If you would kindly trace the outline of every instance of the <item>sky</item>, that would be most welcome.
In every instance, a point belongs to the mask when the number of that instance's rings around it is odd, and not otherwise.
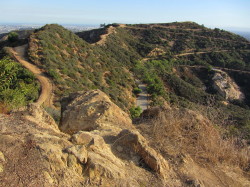
[[[10,23],[45,24],[49,23],[68,24],[89,24],[98,25],[101,23],[165,23],[179,21],[193,21],[211,28],[217,27],[220,28],[226,28],[246,30],[250,31],[250,0],[0,0],[0,23]]]

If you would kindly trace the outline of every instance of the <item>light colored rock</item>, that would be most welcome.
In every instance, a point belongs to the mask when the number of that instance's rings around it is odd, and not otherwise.
[[[88,153],[85,146],[83,145],[74,145],[74,146],[67,148],[66,151],[67,152],[74,155],[77,159],[78,158],[79,161],[84,164],[87,163]]]
[[[4,170],[4,168],[2,164],[0,164],[0,172],[1,174]]]
[[[89,176],[91,180],[97,181],[101,179],[102,177],[113,178],[111,179],[117,178],[121,178],[125,176],[126,172],[124,172],[124,163],[113,154],[109,145],[105,143],[104,138],[99,135],[89,132],[79,131],[79,132],[73,135],[71,139],[74,142],[78,144],[82,144],[87,146],[88,156],[87,166],[88,170],[88,176]],[[77,154],[74,155],[78,158]],[[83,145],[79,145],[77,146],[81,146]]]
[[[4,154],[0,151],[0,162],[4,162],[5,160]]]
[[[23,114],[28,120],[33,121],[42,125],[45,123],[46,125],[44,126],[48,128],[49,127],[58,130],[58,126],[54,120],[40,105],[35,103],[32,103],[28,105],[26,110],[23,113]]]
[[[98,128],[89,132],[83,131],[79,131],[71,136],[60,132],[43,110],[42,108],[33,107],[27,111],[23,110],[10,115],[0,115],[0,129],[2,134],[0,136],[0,150],[4,150],[4,155],[0,153],[0,168],[1,182],[1,186],[8,186],[11,184],[18,187],[20,183],[24,186],[56,186],[60,187],[87,186],[168,186],[185,186],[173,169],[169,166],[167,161],[157,152],[148,145],[148,140],[143,137],[132,125],[130,119],[126,120],[126,115],[120,115],[122,112],[114,107],[112,103],[107,104],[112,107],[104,110],[98,109],[98,106],[103,107],[101,99],[107,97],[94,91],[88,93],[84,98],[75,97],[79,105],[72,104],[74,115],[78,106],[79,106],[79,117],[86,115],[82,112],[87,112],[85,119],[90,119],[86,125],[96,124]],[[200,166],[191,171],[189,170],[195,165],[191,162],[188,164],[184,163],[183,175],[191,176],[190,180],[198,185],[203,183],[207,184],[211,182],[211,178],[216,180],[219,178],[212,173],[204,179],[206,169],[203,170],[202,174],[199,174]],[[230,184],[239,175],[230,174]],[[203,117],[196,115],[195,120],[199,121]],[[218,181],[213,186],[221,186],[222,182]],[[70,109],[67,109],[71,119],[76,121],[70,113]],[[242,176],[244,184],[248,185],[248,181]],[[236,186],[242,186],[243,183],[232,183]],[[153,115],[162,111],[157,111],[148,114]],[[93,117],[96,110],[101,111],[96,113],[97,118]],[[190,111],[190,115],[193,120],[194,116]],[[81,106],[86,108],[82,111]],[[219,169],[218,174],[223,171]],[[155,172],[160,175],[155,176]],[[74,103],[73,99],[70,103]],[[152,168],[149,172],[148,168]]]
[[[45,180],[47,180],[49,184],[53,184],[54,182],[49,173],[45,171],[44,170],[43,174],[45,178]]]
[[[235,100],[239,100],[241,101],[245,99],[245,97],[244,95],[240,90],[239,86],[236,84],[234,80],[230,78],[230,77],[226,72],[219,70],[213,70],[215,71],[214,75],[212,79],[213,81],[213,85],[214,89],[218,91],[219,94],[225,98],[225,99],[230,101]]]
[[[76,133],[77,134],[72,135],[71,140],[74,144],[81,144],[86,146],[90,146],[90,144],[97,144],[101,145],[105,143],[103,139],[103,138],[98,135],[93,133],[93,132],[80,131]]]
[[[0,134],[0,150],[6,150],[0,160],[1,168],[1,177],[5,178],[5,180],[1,182],[1,186],[9,186],[10,183],[17,187],[21,183],[25,186],[81,186],[81,182],[85,179],[82,175],[83,167],[76,159],[75,163],[72,162],[72,167],[68,167],[67,159],[69,154],[64,152],[65,149],[73,145],[69,140],[68,142],[69,136],[59,131],[56,127],[51,124],[50,117],[44,117],[43,113],[46,114],[41,107],[36,112],[34,107],[32,110],[33,115],[28,111],[23,110],[18,112],[18,111],[8,116],[2,115],[0,113],[0,129],[3,129],[5,134]],[[8,163],[1,163],[3,160],[8,161]],[[22,177],[20,179],[13,171]],[[42,173],[46,170],[47,174]]]
[[[126,130],[121,131],[117,138],[117,141],[122,144],[127,146],[131,146],[135,152],[139,154],[148,166],[153,170],[162,176],[166,178],[168,176],[169,166],[167,161],[159,154],[153,149],[151,148],[147,145],[147,141],[145,139],[140,133],[136,131],[130,130],[124,129]]]
[[[99,129],[97,130],[104,129],[109,129],[114,132],[118,132],[122,129],[127,128],[131,128],[132,124],[128,114],[121,110],[118,106],[111,102],[107,95],[99,90],[94,90],[85,92],[80,92],[73,94],[69,97],[63,99],[62,106],[62,122],[60,125],[60,129],[64,132],[69,134],[73,134],[79,131],[89,131]]]

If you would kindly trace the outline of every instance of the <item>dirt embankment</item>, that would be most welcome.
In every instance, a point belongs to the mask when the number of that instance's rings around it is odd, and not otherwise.
[[[9,50],[15,59],[19,62],[27,69],[32,72],[39,81],[41,85],[41,92],[39,97],[37,101],[35,102],[40,105],[42,105],[43,104],[50,107],[53,107],[53,85],[50,79],[45,75],[44,74],[42,70],[30,62],[28,60],[25,55],[25,52],[27,48],[27,45],[24,45],[13,48],[9,48],[11,49]]]

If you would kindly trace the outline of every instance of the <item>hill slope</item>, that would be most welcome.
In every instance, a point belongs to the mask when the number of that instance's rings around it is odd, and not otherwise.
[[[249,154],[243,150],[238,150],[232,143],[221,138],[216,128],[206,119],[194,111],[174,109],[155,108],[147,111],[149,115],[152,111],[155,115],[153,119],[145,120],[136,126],[133,126],[129,117],[102,92],[98,90],[93,90],[86,92],[79,92],[64,99],[61,123],[58,127],[51,117],[39,106],[32,104],[26,108],[9,116],[0,114],[0,128],[2,132],[0,144],[0,184],[7,187],[10,183],[16,186],[25,186],[29,185],[40,186],[69,186],[155,186],[168,186],[172,187],[181,186],[249,186],[249,174],[246,168],[249,163]]]
[[[131,75],[121,61],[117,61],[116,59],[112,58],[111,54],[107,53],[104,51],[94,49],[91,45],[81,39],[71,32],[58,25],[48,25],[36,32],[30,37],[28,53],[31,61],[35,63],[39,67],[43,68],[54,81],[57,89],[55,91],[56,95],[60,97],[69,93],[80,90],[85,90],[97,88],[101,89],[111,96],[112,99],[120,106],[125,109],[131,106],[131,102],[133,101],[131,93],[132,87],[134,83]]]
[[[1,115],[1,127],[4,131],[4,140],[0,144],[0,173],[3,184],[13,181],[19,186],[20,181],[24,186],[31,181],[36,185],[48,184],[61,186],[86,185],[98,186],[106,184],[140,186],[148,184],[158,186],[210,186],[243,186],[249,184],[250,102],[250,92],[249,88],[250,78],[250,61],[249,42],[240,36],[218,29],[210,29],[192,22],[175,23],[163,24],[111,25],[95,30],[75,34],[56,24],[46,25],[40,29],[28,34],[26,38],[1,41],[1,57],[5,55],[13,56],[13,50],[27,43],[29,48],[20,55],[29,61],[49,78],[53,86],[55,109],[46,108],[60,123],[56,124],[42,108],[33,104],[9,115]],[[1,87],[0,101],[11,101],[13,108],[18,108],[38,99],[38,85],[34,76],[18,64],[5,59],[0,61],[2,81],[7,86]],[[136,95],[139,91],[135,79],[146,85],[150,97],[152,108],[144,111],[140,118],[133,119],[133,125],[127,113],[135,109]],[[23,166],[27,166],[27,172],[23,173]],[[15,137],[18,131],[19,139]]]

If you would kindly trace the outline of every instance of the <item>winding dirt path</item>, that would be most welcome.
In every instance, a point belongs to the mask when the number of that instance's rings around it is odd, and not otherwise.
[[[207,51],[197,52],[183,53],[175,55],[175,57],[186,56],[196,54],[205,54],[215,52],[215,53],[226,52],[231,51],[229,50],[220,50],[216,51]]]
[[[146,88],[147,86],[147,85],[143,83],[138,80],[136,80],[136,82],[138,85],[138,86],[142,91],[143,92],[139,93],[136,99],[136,105],[141,107],[141,108],[143,111],[149,108],[150,104],[150,97],[148,93]]]
[[[93,44],[95,45],[101,45],[105,44],[106,41],[108,36],[111,34],[115,33],[115,27],[111,26],[109,28],[108,26],[107,33],[100,36],[100,40],[97,42]]]
[[[112,26],[109,26],[107,29],[107,33],[105,34],[100,35],[100,40],[98,42],[91,44],[94,45],[101,45],[105,44],[106,41],[108,36],[111,34],[116,33],[116,27]],[[120,24],[117,26],[123,28],[127,26],[124,24]]]
[[[218,70],[230,72],[238,72],[248,74],[250,74],[250,71],[245,70],[241,70],[226,68],[215,66],[214,65],[213,70]],[[196,68],[207,68],[206,66],[198,65],[177,65],[180,67]]]
[[[40,105],[44,104],[45,106],[54,107],[53,104],[53,96],[54,98],[53,89],[53,85],[49,78],[45,75],[44,75],[43,71],[33,64],[27,60],[26,55],[25,57],[25,52],[28,46],[27,43],[26,45],[20,46],[14,48],[10,48],[10,50],[9,50],[13,55],[14,58],[19,62],[27,69],[32,72],[39,81],[41,85],[41,92],[39,97],[36,103]]]

